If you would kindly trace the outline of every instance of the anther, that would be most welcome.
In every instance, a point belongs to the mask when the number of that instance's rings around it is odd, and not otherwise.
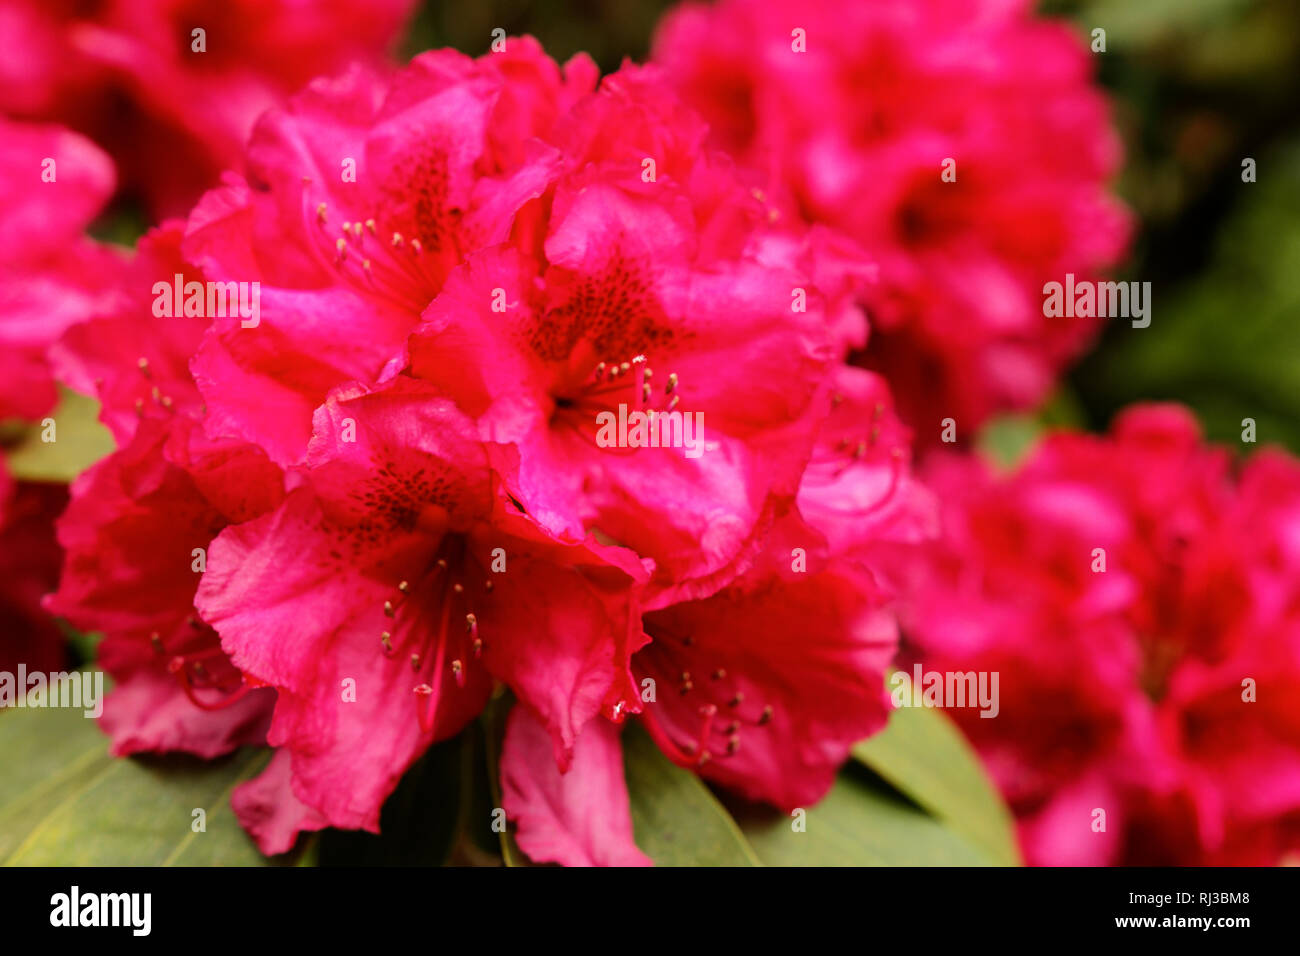
[[[771,721],[773,716],[773,709],[771,705],[767,705],[760,716],[758,722],[760,726],[765,725]]]
[[[411,656],[411,666],[414,671],[418,672],[420,667],[420,655],[414,652]]]
[[[391,618],[395,616],[395,613],[393,605],[391,601],[386,600],[384,603],[384,613],[386,616]]]
[[[327,219],[327,203],[321,202],[316,209],[316,214],[318,221],[322,224],[326,223]]]

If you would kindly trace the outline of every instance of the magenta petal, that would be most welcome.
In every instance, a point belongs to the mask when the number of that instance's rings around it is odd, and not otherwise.
[[[618,726],[603,720],[592,721],[575,742],[572,766],[563,775],[554,762],[549,733],[523,706],[517,706],[510,712],[500,766],[503,805],[508,817],[517,823],[516,843],[534,862],[553,862],[571,866],[652,866],[652,861],[635,846]]]

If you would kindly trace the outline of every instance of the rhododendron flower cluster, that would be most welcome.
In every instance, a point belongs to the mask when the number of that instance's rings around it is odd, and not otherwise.
[[[753,801],[802,818],[839,780],[834,803],[888,821],[853,793],[877,786],[960,858],[1016,858],[1003,820],[957,821],[887,761],[931,732],[957,761],[960,747],[922,719],[855,749],[925,694],[897,695],[898,670],[973,678],[993,699],[950,711],[973,745],[960,772],[1002,812],[973,755],[977,752],[1013,812],[1025,859],[1032,864],[1278,863],[1300,848],[1300,462],[1273,449],[1238,463],[1176,405],[1134,406],[1103,436],[1053,432],[1017,467],[999,470],[968,450],[978,425],[999,411],[1037,406],[1099,330],[1098,316],[1045,314],[1044,289],[1099,279],[1128,246],[1129,214],[1107,191],[1121,155],[1082,40],[1020,0],[681,4],[661,22],[649,61],[602,74],[586,53],[557,64],[535,40],[495,30],[485,55],[430,50],[401,65],[385,59],[413,1],[0,3],[0,192],[9,228],[0,268],[0,674],[92,665],[113,681],[98,724],[116,757],[176,753],[209,761],[256,747],[260,773],[228,782],[233,813],[265,856],[302,848],[301,834],[333,828],[376,832],[453,737],[489,779],[465,776],[455,852],[472,856],[467,807],[490,794],[503,857],[569,865],[648,864],[641,771],[666,759],[724,795],[728,813]],[[78,423],[69,391],[93,398],[114,450],[78,458]],[[705,784],[660,765],[655,774],[700,796]],[[881,779],[840,772],[851,752]],[[132,250],[89,237],[131,234]]]
[[[1300,800],[1300,461],[1279,451],[1265,449],[1236,467],[1225,450],[1206,445],[1192,416],[1179,406],[1149,405],[1125,411],[1108,435],[1053,434],[1013,473],[999,474],[979,460],[942,456],[930,462],[925,476],[942,504],[944,538],[928,546],[910,587],[907,632],[927,670],[999,672],[1002,704],[997,719],[984,721],[974,710],[955,710],[1016,813],[1027,862],[1045,864],[1274,864],[1299,846]]]
[[[850,237],[878,268],[878,279],[860,292],[871,318],[871,338],[855,360],[886,373],[920,442],[936,442],[942,419],[952,417],[965,432],[999,409],[1028,407],[1044,398],[1064,364],[1083,351],[1099,321],[1045,318],[1041,288],[1072,273],[1083,277],[1115,262],[1129,233],[1125,213],[1104,191],[1121,158],[1101,94],[1090,83],[1089,51],[1066,25],[1033,18],[1024,0],[923,0],[895,3],[724,0],[716,4],[687,3],[670,11],[657,33],[653,54],[684,98],[709,121],[712,141],[767,178],[773,201],[814,223],[823,223]]]
[[[818,800],[852,745],[885,722],[884,675],[896,643],[888,553],[933,533],[933,504],[909,473],[909,438],[878,375],[846,366],[834,325],[852,319],[851,272],[821,235],[786,222],[705,139],[708,130],[655,70],[628,66],[601,81],[585,56],[558,67],[527,37],[477,61],[447,50],[424,54],[390,78],[359,67],[316,83],[259,122],[248,147],[247,178],[231,173],[189,215],[144,237],[111,309],[67,332],[51,354],[63,379],[97,396],[120,448],[77,480],[59,535],[68,557],[51,610],[105,634],[100,657],[117,682],[102,719],[118,752],[183,750],[209,756],[263,740],[278,751],[264,775],[235,792],[235,809],[267,853],[288,849],[298,831],[326,826],[377,829],[382,802],[429,744],[458,733],[503,685],[515,696],[500,762],[504,805],[533,859],[566,863],[645,863],[632,838],[618,737],[628,718],[642,721],[668,758],[744,795],[788,807]],[[261,316],[251,324],[235,312],[161,317],[146,289],[256,282]],[[665,441],[597,441],[601,416],[617,412]],[[677,442],[685,415],[700,423],[696,455]]]

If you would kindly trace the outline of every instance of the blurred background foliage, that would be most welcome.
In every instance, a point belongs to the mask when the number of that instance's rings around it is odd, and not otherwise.
[[[1084,30],[1107,29],[1107,53],[1099,57],[1101,80],[1114,96],[1117,121],[1129,152],[1118,190],[1141,219],[1141,231],[1123,277],[1152,283],[1153,321],[1147,330],[1112,322],[1095,350],[1071,373],[1070,382],[1092,427],[1099,428],[1124,404],[1143,399],[1181,400],[1195,408],[1212,439],[1240,443],[1243,417],[1257,420],[1259,442],[1280,442],[1300,452],[1300,4],[1293,0],[1088,0],[1047,3],[1044,10],[1070,15]],[[1256,160],[1256,183],[1242,182],[1242,161]]]

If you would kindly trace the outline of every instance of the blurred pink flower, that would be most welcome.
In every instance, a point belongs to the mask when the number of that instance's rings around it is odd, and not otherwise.
[[[1120,151],[1101,93],[1091,85],[1090,53],[1065,24],[1032,18],[1023,0],[904,0],[888,3],[723,0],[712,6],[688,3],[672,10],[658,29],[653,56],[681,93],[710,123],[712,141],[771,180],[774,201],[812,222],[833,226],[855,240],[879,265],[879,281],[862,288],[872,327],[867,349],[856,360],[887,375],[908,421],[927,445],[937,441],[941,418],[954,417],[966,432],[996,410],[1030,406],[1044,397],[1062,367],[1088,345],[1100,320],[1044,318],[1042,286],[1071,272],[1083,277],[1116,261],[1130,231],[1125,211],[1104,189],[1119,167]],[[955,180],[941,178],[948,160],[955,160]]]
[[[59,484],[15,481],[4,464],[0,461],[0,672],[15,674],[20,663],[30,672],[59,671],[67,664],[64,637],[56,622],[41,608],[42,597],[57,584],[61,555],[54,536],[54,520],[67,502],[67,490]]]
[[[112,278],[123,261],[115,251],[84,237],[83,232],[112,193],[114,177],[111,161],[89,141],[60,127],[13,123],[0,118],[0,203],[6,212],[6,236],[0,255],[0,421],[14,417],[36,422],[54,407],[57,395],[45,352],[67,328],[110,304],[115,294]]]
[[[61,122],[88,136],[111,154],[120,168],[124,187],[145,196],[155,218],[184,213],[203,190],[214,184],[221,170],[236,167],[256,117],[316,76],[341,69],[354,59],[380,66],[412,12],[414,0],[330,0],[308,4],[269,0],[118,0],[89,5],[58,0],[0,0],[0,33],[10,54],[0,66],[0,111],[12,116]]]
[[[1234,477],[1226,452],[1204,444],[1194,419],[1180,407],[1152,405],[1127,410],[1105,438],[1063,433],[1048,437],[1016,472],[998,476],[980,461],[947,456],[934,459],[925,474],[943,507],[944,537],[929,548],[911,584],[905,628],[927,670],[999,672],[1000,708],[994,720],[968,708],[952,711],[981,752],[1017,816],[1027,861],[1042,864],[1155,864],[1274,863],[1295,839],[1300,787],[1300,462],[1275,450],[1258,453]],[[1106,810],[1106,832],[1092,830],[1095,809]]]

